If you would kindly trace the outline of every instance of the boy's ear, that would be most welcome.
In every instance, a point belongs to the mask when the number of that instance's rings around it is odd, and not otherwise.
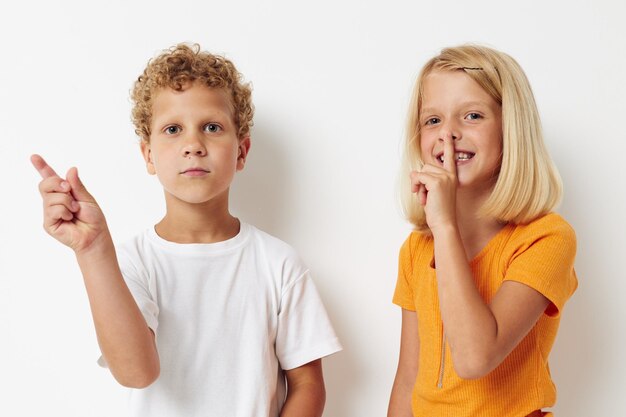
[[[146,167],[149,174],[151,175],[155,175],[156,173],[153,162],[152,161],[151,154],[150,143],[142,139],[140,145],[142,154],[146,163]]]
[[[243,170],[246,160],[248,154],[250,149],[251,143],[249,136],[246,136],[239,141],[239,147],[238,151],[239,153],[237,159],[237,171]]]

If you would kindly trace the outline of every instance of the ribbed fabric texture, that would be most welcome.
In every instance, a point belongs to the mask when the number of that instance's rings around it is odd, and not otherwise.
[[[566,221],[557,214],[551,213],[526,225],[506,225],[470,263],[476,285],[486,303],[490,302],[504,280],[518,281],[535,289],[550,299],[551,304],[530,332],[501,364],[487,376],[473,380],[463,380],[455,373],[449,348],[444,344],[443,327],[438,302],[436,270],[432,268],[433,254],[433,239],[413,231],[400,250],[398,279],[393,302],[406,310],[417,311],[420,342],[419,368],[412,399],[413,414],[417,417],[523,417],[534,411],[554,405],[556,398],[556,390],[551,378],[547,359],[555,339],[563,306],[576,289],[577,281],[574,266],[576,247],[575,233]]]

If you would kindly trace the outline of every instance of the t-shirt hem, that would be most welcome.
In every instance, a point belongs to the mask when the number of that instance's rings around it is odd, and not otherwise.
[[[411,311],[416,311],[415,305],[406,303],[395,298],[392,301],[392,303],[402,308],[403,309]]]
[[[325,343],[320,344],[315,347],[299,353],[291,355],[285,359],[280,360],[280,365],[283,370],[290,370],[301,366],[318,359],[331,355],[340,351],[343,349],[337,337]]]
[[[566,302],[559,297],[553,294],[549,290],[549,286],[545,285],[540,281],[525,280],[522,278],[510,277],[509,279],[508,277],[504,279],[504,282],[508,281],[517,282],[525,285],[533,289],[541,294],[549,300],[551,304],[547,307],[546,312],[550,317],[559,317],[564,306],[565,303]]]

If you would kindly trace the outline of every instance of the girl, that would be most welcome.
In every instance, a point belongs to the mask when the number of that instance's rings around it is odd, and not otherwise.
[[[390,401],[388,416],[499,416],[546,416],[542,409],[555,404],[556,392],[550,374],[547,359],[555,338],[563,305],[576,289],[577,281],[573,266],[576,247],[574,230],[558,215],[551,212],[560,199],[562,190],[559,176],[544,146],[537,109],[529,83],[517,62],[504,53],[480,46],[461,46],[444,50],[426,64],[417,80],[411,104],[404,159],[407,175],[402,197],[405,213],[415,228],[401,248],[398,279],[393,301],[402,308],[402,330],[399,363]]]

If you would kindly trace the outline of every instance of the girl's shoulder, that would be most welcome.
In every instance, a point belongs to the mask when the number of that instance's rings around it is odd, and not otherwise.
[[[514,226],[514,236],[521,238],[528,238],[551,235],[559,235],[565,238],[570,238],[575,240],[575,232],[573,228],[562,216],[555,212],[551,212],[526,224],[519,224]]]
[[[513,258],[522,253],[532,253],[536,256],[550,255],[558,252],[567,257],[573,259],[575,256],[577,243],[575,231],[569,223],[557,213],[549,213],[529,223],[514,225],[502,248],[504,252],[511,252]]]

